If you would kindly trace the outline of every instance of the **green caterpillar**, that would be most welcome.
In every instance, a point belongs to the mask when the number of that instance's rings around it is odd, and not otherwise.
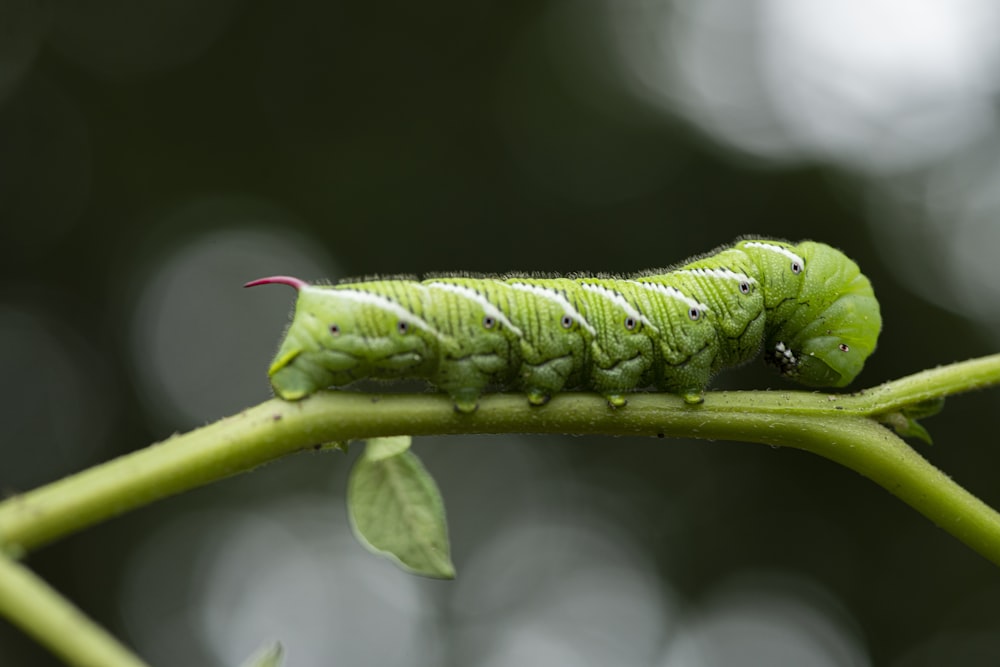
[[[650,386],[682,396],[689,403],[699,403],[712,376],[721,369],[746,363],[764,347],[765,360],[796,382],[816,387],[842,387],[854,379],[875,347],[881,324],[880,310],[869,281],[850,258],[828,245],[807,241],[795,245],[775,240],[745,239],[669,270],[646,272],[629,277],[436,277],[425,280],[390,279],[315,286],[295,278],[278,275],[253,281],[245,286],[275,283],[291,285],[299,291],[295,313],[269,373],[274,390],[282,399],[297,400],[324,388],[367,378],[422,378],[448,393],[461,413],[476,410],[480,394],[490,386],[523,390],[532,405],[542,405],[561,389],[580,388],[598,391],[616,408],[625,404],[627,392]]]

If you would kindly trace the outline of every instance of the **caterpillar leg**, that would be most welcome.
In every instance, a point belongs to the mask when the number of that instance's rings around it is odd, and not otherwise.
[[[447,392],[452,399],[457,412],[468,414],[474,412],[478,407],[478,398],[486,387],[494,380],[489,371],[484,371],[481,366],[488,367],[496,361],[488,355],[470,355],[459,359],[449,358],[442,360],[435,376],[431,378],[431,382],[435,384],[441,389]]]
[[[527,395],[529,403],[533,406],[542,406],[549,402],[551,395],[550,393],[538,388],[531,388],[527,390]]]
[[[449,391],[449,394],[454,404],[454,407],[457,412],[468,414],[475,412],[478,407],[478,400],[480,393],[479,388],[461,388]]]
[[[652,351],[648,339],[641,340],[638,336],[633,336],[634,342],[646,344],[630,358],[615,360],[607,367],[596,366],[591,370],[592,378],[592,386],[604,396],[612,408],[621,408],[627,404],[626,394],[631,391],[646,384],[646,375],[651,363]]]
[[[534,406],[540,406],[546,404],[554,394],[559,392],[566,386],[567,380],[572,373],[574,360],[572,356],[567,355],[536,364],[524,363],[519,384],[524,390],[527,395],[529,403]]]
[[[682,393],[681,397],[687,405],[697,405],[704,402],[704,392],[700,390],[689,390]]]
[[[623,407],[627,404],[627,400],[623,394],[615,393],[604,394],[604,395],[610,407],[617,409]]]

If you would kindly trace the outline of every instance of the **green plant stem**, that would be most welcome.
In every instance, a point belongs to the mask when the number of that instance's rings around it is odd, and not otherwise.
[[[322,447],[324,443],[380,436],[504,432],[578,433],[738,440],[798,448],[827,457],[872,479],[1000,566],[1000,516],[929,463],[876,420],[924,401],[1000,383],[1000,354],[923,372],[849,396],[802,392],[711,392],[702,405],[687,405],[674,395],[635,394],[624,409],[611,409],[600,396],[564,393],[541,408],[530,407],[522,395],[501,394],[484,397],[474,415],[456,413],[448,399],[439,395],[371,395],[347,392],[323,392],[295,404],[274,399],[231,417],[95,467],[0,503],[0,597],[0,615],[6,616],[74,666],[136,667],[144,664],[27,569],[10,558],[148,502],[249,470],[298,450]]]
[[[844,407],[869,416],[875,416],[896,410],[923,401],[997,385],[999,381],[997,375],[1000,364],[1000,353],[923,371],[846,397]]]
[[[994,562],[1000,565],[1000,516],[924,460],[898,437],[865,415],[878,415],[918,401],[1000,382],[1000,354],[924,372],[849,396],[802,392],[710,392],[702,405],[692,406],[669,394],[635,394],[624,409],[611,409],[602,398],[588,394],[562,394],[542,408],[530,407],[521,394],[500,394],[483,397],[475,414],[457,414],[448,399],[439,395],[372,395],[341,391],[324,392],[295,403],[272,399],[231,417],[95,467],[0,503],[0,546],[12,553],[31,549],[146,503],[251,469],[295,451],[329,442],[392,435],[525,432],[660,436],[736,440],[799,448],[825,456],[871,478]]]
[[[63,659],[67,664],[82,667],[148,667],[145,663],[23,565],[5,556],[0,556],[0,613]]]

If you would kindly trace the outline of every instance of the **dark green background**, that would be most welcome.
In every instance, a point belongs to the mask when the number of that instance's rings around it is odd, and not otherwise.
[[[882,305],[885,331],[857,386],[871,385],[922,369],[996,350],[976,324],[937,309],[893,273],[871,231],[870,185],[862,176],[819,162],[779,166],[729,151],[687,124],[622,93],[601,50],[547,15],[556,2],[278,3],[223,1],[200,3],[96,3],[95,7],[6,2],[0,15],[0,54],[24,66],[0,91],[0,298],[49,323],[46,336],[70,336],[92,363],[83,387],[52,387],[13,343],[6,346],[1,419],[13,429],[0,438],[0,487],[10,495],[198,425],[175,420],[142,396],[130,319],[141,284],[161,257],[213,230],[263,223],[300,236],[335,259],[327,276],[462,270],[629,271],[670,264],[746,234],[826,241],[849,253],[872,280]],[[874,664],[926,664],[901,657],[929,636],[938,636],[956,664],[994,664],[976,649],[976,636],[1000,629],[1000,576],[996,568],[869,481],[808,454],[733,443],[537,436],[509,444],[503,438],[436,441],[421,449],[433,473],[436,453],[449,447],[532,447],[570,478],[618,498],[604,520],[618,521],[672,589],[691,602],[731,575],[764,570],[804,577],[831,593],[853,619]],[[329,501],[339,512],[346,458],[302,457],[129,514],[31,554],[29,564],[114,633],[126,633],[118,598],[131,557],[159,527],[187,512],[259,504],[336,479]],[[994,391],[951,399],[944,413],[926,422],[937,444],[919,451],[988,503],[1000,507]],[[222,332],[219,341],[253,339],[261,352],[239,359],[241,369],[212,378],[216,394],[257,397],[219,410],[218,417],[268,396],[265,372],[291,299],[287,292],[240,291],[240,282],[271,271],[265,268],[204,288],[224,292],[242,308],[271,308],[253,329]],[[31,424],[58,424],[80,391],[114,417],[84,461],[39,448]],[[54,660],[5,623],[0,626],[0,664],[49,665]],[[716,387],[788,386],[756,365],[720,377]],[[456,566],[490,532],[453,526]],[[454,469],[441,479],[448,507],[474,501]],[[531,483],[511,476],[498,493],[518,495]],[[59,441],[65,449],[87,435],[67,430]],[[236,377],[255,377],[251,390]]]

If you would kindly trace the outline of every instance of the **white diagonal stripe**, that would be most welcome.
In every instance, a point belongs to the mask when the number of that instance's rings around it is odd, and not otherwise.
[[[583,282],[578,284],[584,289],[600,296],[610,301],[623,310],[627,316],[641,322],[645,325],[651,327],[654,331],[658,331],[656,327],[636,309],[619,293],[602,285]]]
[[[301,288],[320,291],[324,296],[331,296],[376,307],[393,314],[402,321],[411,322],[419,327],[428,331],[439,339],[445,338],[440,332],[426,321],[405,308],[400,304],[387,297],[375,293],[349,288],[324,288],[312,286]]]
[[[494,318],[504,326],[508,328],[518,336],[522,336],[521,330],[516,326],[493,304],[484,296],[472,288],[462,285],[451,283],[437,282],[425,283],[428,288],[445,290],[460,296],[476,303],[482,308],[485,314]]]
[[[690,269],[678,269],[670,272],[673,273],[683,273],[692,274],[698,276],[732,280],[757,284],[756,278],[724,268],[698,268]]]
[[[653,282],[628,281],[650,291],[653,291],[667,297],[682,301],[690,308],[695,308],[702,312],[707,312],[710,308],[706,305],[701,303],[695,299],[686,295],[674,287]]]
[[[805,262],[803,258],[798,255],[787,248],[769,243],[754,241],[744,243],[744,247],[755,247],[779,253],[785,256],[794,262],[797,262],[804,270],[805,266]]]
[[[557,290],[539,285],[524,283],[510,282],[512,283],[502,283],[514,289],[536,295],[554,302],[560,305],[563,309],[565,314],[577,322],[593,336],[597,334],[596,330],[568,300]]]

